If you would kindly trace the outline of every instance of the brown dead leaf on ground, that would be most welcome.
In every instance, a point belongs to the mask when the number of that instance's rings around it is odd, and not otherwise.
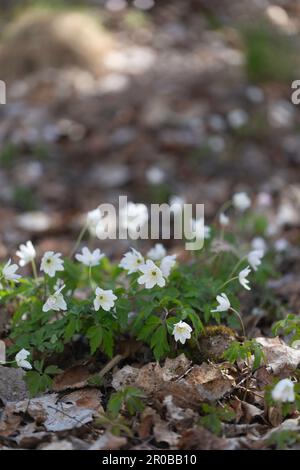
[[[140,422],[137,428],[138,434],[141,440],[142,439],[147,439],[151,435],[153,427],[157,414],[157,412],[152,407],[148,406],[147,405],[141,414],[140,418]]]
[[[62,450],[74,450],[72,443],[65,439],[62,439],[62,440],[46,444],[42,444],[39,448],[39,450],[53,451]]]
[[[274,374],[280,376],[281,378],[288,377],[298,366],[300,362],[300,351],[290,347],[285,344],[279,337],[271,338],[259,337],[255,339],[262,347],[263,352],[265,356],[266,365],[271,368]]]
[[[192,385],[196,387],[198,393],[204,397],[204,401],[213,401],[217,400],[221,398],[232,389],[235,384],[234,378],[226,371],[222,367],[222,365],[215,365],[211,363],[204,363],[199,366],[194,366],[192,370],[187,374],[186,379],[187,383]]]
[[[172,448],[176,448],[177,443],[180,437],[180,435],[171,429],[172,423],[164,420],[160,416],[154,409],[150,407],[146,407],[141,416],[141,422],[138,430],[140,438],[149,438],[153,434],[154,437],[157,443],[167,443]]]
[[[188,360],[184,354],[180,354],[180,355],[173,359],[167,358],[163,367],[161,373],[162,373],[162,377],[164,381],[168,381],[173,380],[185,374],[188,370],[191,365],[191,361],[189,359]]]
[[[170,447],[172,449],[176,448],[180,438],[180,435],[170,429],[170,423],[161,419],[157,419],[157,421],[154,425],[153,430],[154,437],[157,443],[167,443]]]
[[[93,443],[89,449],[90,450],[118,450],[125,446],[127,443],[127,438],[118,436],[116,436],[107,431],[97,440],[97,441]]]
[[[264,415],[264,409],[259,408],[252,404],[245,401],[241,400],[237,397],[235,397],[230,400],[230,407],[234,410],[235,416],[235,420],[234,418],[235,423],[244,422],[247,424],[249,424],[256,420],[260,417]]]
[[[103,413],[104,411],[102,405],[102,393],[98,389],[94,388],[87,388],[83,389],[77,390],[66,395],[60,399],[60,403],[73,404],[80,408],[84,408],[94,410],[99,413]]]
[[[51,394],[40,397],[9,404],[10,412],[18,415],[19,413],[28,415],[35,420],[37,425],[42,425],[46,431],[64,431],[82,427],[86,424],[92,421],[95,412],[93,409],[83,408],[76,405],[72,402],[67,403],[58,400],[58,394]]]
[[[13,441],[21,448],[30,449],[34,449],[38,445],[44,442],[49,442],[51,439],[51,433],[44,431],[36,431],[35,427],[35,423],[30,423],[21,429],[19,435],[13,438]]]
[[[189,370],[191,363],[184,354],[182,354],[174,359],[167,358],[163,367],[162,367],[157,363],[149,363],[144,366],[139,370],[138,375],[136,381],[136,385],[140,387],[148,393],[152,393],[156,390],[160,388],[163,383],[167,383],[178,378],[183,375]]]
[[[237,439],[227,439],[218,437],[206,429],[202,427],[198,426],[187,430],[181,437],[178,443],[178,449],[183,450],[235,450],[239,448],[239,444]]]
[[[226,370],[223,369],[221,364],[212,364],[204,363],[200,366],[196,365],[184,376],[175,381],[168,382],[164,382],[157,391],[155,397],[159,402],[163,402],[164,398],[170,394],[173,398],[175,405],[184,408],[191,408],[197,410],[202,402],[209,402],[218,400],[231,391],[235,384],[233,377],[228,374]]]
[[[270,406],[267,410],[267,417],[270,424],[274,427],[275,427],[279,426],[282,422],[283,421],[283,417],[281,409],[277,406]]]
[[[170,394],[164,398],[163,403],[167,411],[166,415],[170,421],[175,423],[177,431],[180,427],[182,429],[191,427],[199,416],[191,409],[189,408],[184,409],[179,407],[174,404],[173,398]]]
[[[269,430],[266,434],[263,435],[261,439],[266,442],[274,433],[284,431],[293,431],[299,433],[300,433],[300,417],[293,419],[288,419],[284,421],[273,429]]]
[[[22,419],[20,415],[17,415],[11,412],[8,405],[7,405],[5,409],[1,415],[0,424],[0,436],[7,437],[16,432],[20,424]]]
[[[243,413],[244,411],[244,419],[245,423],[249,424],[256,420],[260,417],[264,415],[264,410],[259,408],[256,406],[250,403],[243,401],[241,402]]]
[[[118,391],[125,387],[132,385],[136,380],[139,373],[139,369],[131,366],[129,365],[124,366],[124,367],[113,374],[112,385],[113,388]]]
[[[54,392],[58,392],[66,390],[70,388],[76,389],[84,387],[87,383],[87,381],[90,376],[89,370],[88,370],[87,366],[79,365],[71,367],[60,374],[55,376],[52,387]]]
[[[153,396],[156,401],[157,405],[161,407],[164,400],[167,396],[173,397],[175,406],[194,409],[198,407],[201,402],[218,400],[231,391],[235,384],[234,378],[229,374],[222,364],[212,364],[204,363],[190,367],[191,362],[187,360],[183,354],[175,359],[167,359],[163,368],[157,363],[150,363],[142,367],[138,372],[137,378],[134,384],[142,389],[147,393]]]

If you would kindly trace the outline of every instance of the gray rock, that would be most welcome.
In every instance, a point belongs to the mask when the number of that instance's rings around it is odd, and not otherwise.
[[[29,397],[29,396],[24,379],[25,374],[23,370],[9,367],[0,366],[0,398],[5,404],[8,402],[14,402],[18,401],[23,400]]]

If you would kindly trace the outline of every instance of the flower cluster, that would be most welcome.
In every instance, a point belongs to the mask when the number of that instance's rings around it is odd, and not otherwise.
[[[12,333],[13,352],[17,366],[30,370],[31,366],[28,360],[32,348],[48,353],[62,351],[64,343],[72,340],[80,335],[89,341],[92,353],[100,349],[111,357],[114,345],[122,335],[131,335],[150,346],[157,360],[169,354],[176,344],[176,349],[186,345],[189,340],[191,345],[196,345],[198,336],[204,327],[203,323],[226,321],[235,321],[234,316],[238,317],[245,335],[244,325],[239,311],[237,294],[241,287],[247,291],[251,291],[250,276],[257,278],[263,270],[262,261],[268,250],[266,241],[256,233],[247,250],[236,247],[227,234],[232,230],[235,214],[240,218],[246,217],[252,202],[246,193],[236,193],[229,204],[223,206],[216,218],[216,224],[208,226],[200,219],[190,221],[197,238],[205,238],[205,250],[194,253],[188,265],[178,264],[176,254],[169,254],[162,243],[156,243],[146,254],[131,247],[121,258],[117,264],[113,264],[99,248],[92,249],[82,243],[86,232],[99,237],[104,222],[103,215],[98,207],[86,215],[84,225],[70,257],[64,257],[60,252],[48,251],[41,254],[41,263],[37,265],[38,253],[31,241],[21,244],[16,254],[19,259],[19,266],[9,259],[0,272],[0,279],[3,298],[11,299],[14,289],[20,306],[15,315]],[[147,219],[144,205],[129,203],[126,213],[122,214],[120,222],[130,230],[145,223]],[[18,270],[26,266],[33,271],[34,279],[22,278]]]
[[[127,274],[138,273],[142,274],[138,277],[137,281],[140,285],[144,285],[146,289],[151,289],[156,286],[163,287],[166,285],[166,280],[168,279],[172,269],[176,263],[176,255],[166,255],[166,251],[162,244],[156,244],[148,253],[147,255],[149,259],[145,260],[141,253],[132,248],[129,252],[125,253],[119,265],[122,268],[129,272]]]

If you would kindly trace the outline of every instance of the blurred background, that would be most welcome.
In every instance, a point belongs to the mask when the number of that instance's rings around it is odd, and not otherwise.
[[[266,206],[271,196],[274,225],[292,241],[299,241],[300,213],[300,107],[291,103],[291,82],[300,78],[300,3],[296,0],[138,0],[34,1],[0,0],[1,15],[0,58],[0,79],[5,81],[7,89],[7,105],[0,105],[0,258],[6,257],[13,248],[30,238],[43,250],[50,248],[67,253],[75,238],[85,213],[103,202],[117,202],[120,193],[135,202],[167,202],[176,198],[192,203],[205,203],[207,222],[234,191],[245,190]],[[117,254],[118,248],[114,245],[107,250]]]

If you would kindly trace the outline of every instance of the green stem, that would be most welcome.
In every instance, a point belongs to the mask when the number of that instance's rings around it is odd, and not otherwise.
[[[223,213],[232,206],[232,201],[230,200],[228,201],[227,201],[220,207],[215,216],[215,221],[216,219],[219,223],[219,217],[221,213]]]
[[[227,285],[231,282],[239,278],[237,277],[239,276],[234,276],[236,277],[231,278],[224,283],[224,284],[219,287],[217,291],[219,292],[220,291]]]
[[[88,273],[89,281],[92,287],[93,287],[92,272],[92,266],[89,266],[88,271]]]
[[[38,278],[36,264],[34,258],[31,262],[33,274],[36,281]]]
[[[240,322],[242,328],[243,334],[243,335],[246,339],[246,334],[244,324],[241,316],[239,312],[232,307],[230,307],[231,311],[237,316]]]
[[[71,252],[69,256],[71,259],[77,250],[83,238],[84,234],[85,234],[88,227],[88,226],[86,223],[82,228],[77,239],[73,248]]]
[[[233,275],[241,263],[246,259],[248,255],[246,255],[241,258],[239,260],[234,267],[229,276],[229,279],[232,275],[233,277]]]

